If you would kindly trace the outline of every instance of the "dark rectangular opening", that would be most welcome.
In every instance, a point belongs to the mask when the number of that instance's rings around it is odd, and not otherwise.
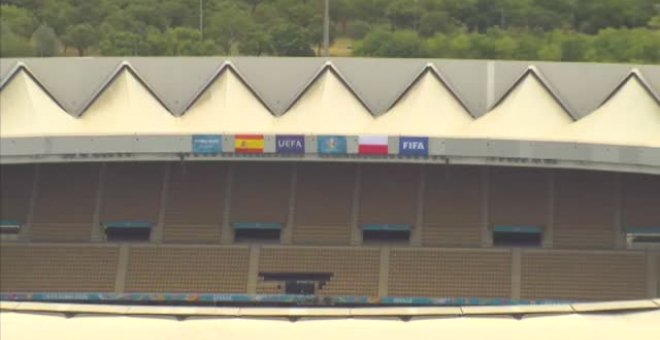
[[[280,241],[280,235],[282,227],[282,224],[273,222],[233,222],[232,226],[235,232],[235,242],[248,243],[254,242],[255,243],[276,243]]]
[[[270,281],[282,282],[284,287],[285,294],[302,295],[314,295],[318,289],[322,289],[325,284],[330,280],[333,275],[332,273],[313,273],[291,272],[265,273],[262,272],[258,274],[265,282]]]
[[[240,229],[235,231],[235,241],[238,242],[279,242],[280,238],[280,229]]]
[[[150,240],[150,236],[152,225],[150,222],[138,221],[119,221],[117,222],[109,222],[103,223],[106,240],[112,242],[146,242]]]
[[[0,234],[11,235],[15,235],[19,233],[20,231],[21,225],[19,222],[15,221],[0,221]]]
[[[493,242],[494,246],[513,247],[540,247],[542,243],[542,232],[541,228],[532,226],[533,227],[521,227],[495,226],[493,233]]]
[[[410,225],[390,224],[367,224],[362,226],[363,243],[405,243],[409,242],[410,236]]]
[[[649,247],[653,248],[660,247],[660,227],[629,227],[625,229],[626,239],[629,247]]]

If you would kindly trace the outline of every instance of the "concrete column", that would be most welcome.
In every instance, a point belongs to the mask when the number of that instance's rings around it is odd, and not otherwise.
[[[293,231],[295,220],[295,207],[296,197],[298,169],[297,165],[293,164],[291,171],[290,185],[289,192],[288,213],[287,222],[281,233],[281,244],[293,244]]]
[[[545,229],[543,234],[542,245],[543,248],[553,248],[554,230],[555,202],[555,170],[549,170],[547,176],[547,205]]]
[[[482,199],[481,203],[482,207],[482,222],[481,239],[481,243],[482,247],[491,247],[493,244],[493,240],[491,231],[490,220],[490,168],[485,166],[482,170],[482,184],[483,188],[482,193]]]
[[[234,174],[234,169],[233,165],[229,164],[226,175],[226,180],[224,196],[224,204],[223,218],[221,226],[220,241],[223,244],[232,244],[234,240],[234,232],[231,226],[230,216],[231,210],[231,193],[233,184]]]
[[[382,247],[380,253],[379,281],[378,282],[378,296],[381,298],[389,295],[389,277],[390,259],[391,247]]]
[[[38,194],[38,190],[40,178],[40,174],[41,170],[40,168],[40,164],[35,164],[34,169],[34,177],[32,185],[30,191],[30,196],[27,215],[23,225],[19,231],[19,239],[24,240],[29,240],[30,230],[33,224],[34,212],[35,208]]]
[[[250,246],[249,257],[248,277],[246,290],[247,294],[257,294],[257,285],[259,273],[259,262],[261,245],[254,244]]]
[[[165,216],[167,205],[169,190],[169,185],[171,173],[172,164],[168,162],[164,166],[160,198],[158,220],[152,231],[151,238],[151,242],[156,243],[162,243],[164,230]]]
[[[351,230],[350,245],[360,245],[362,242],[362,232],[359,223],[360,201],[360,188],[361,184],[362,168],[361,164],[357,164],[354,184],[353,199],[352,213],[351,220]]]
[[[624,190],[623,179],[623,174],[619,173],[614,174],[615,194],[614,212],[613,217],[614,219],[613,224],[614,228],[615,248],[620,249],[626,249],[626,241],[624,233],[623,208],[623,194]]]
[[[421,165],[418,184],[417,199],[417,204],[416,221],[414,227],[411,231],[411,245],[416,246],[421,246],[423,242],[424,218],[424,202],[426,182],[426,167],[423,165]]]
[[[660,273],[658,273],[658,263],[660,260],[660,252],[648,251],[646,252],[647,276],[647,298],[660,298]]]
[[[513,248],[512,251],[511,274],[511,299],[516,300],[521,299],[521,269],[522,263],[523,250],[519,248]]]
[[[107,171],[107,163],[102,163],[99,172],[99,177],[97,187],[96,201],[92,224],[91,237],[91,242],[102,242],[105,238],[104,231],[101,225],[101,218],[102,204],[104,189],[104,184]]]
[[[125,292],[125,285],[127,276],[129,256],[130,256],[130,249],[128,243],[122,243],[119,247],[118,263],[117,267],[114,292],[117,293],[121,293]]]

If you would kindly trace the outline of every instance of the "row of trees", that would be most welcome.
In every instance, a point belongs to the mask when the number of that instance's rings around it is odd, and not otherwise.
[[[402,57],[473,58],[532,60],[622,62],[660,63],[660,32],[642,28],[630,29],[604,29],[595,35],[580,34],[561,30],[529,32],[523,32],[493,28],[483,34],[475,33],[456,33],[448,34],[438,33],[428,38],[421,37],[417,32],[410,30],[391,31],[379,30],[369,32],[365,38],[359,42],[354,50],[355,55],[369,56]]]
[[[348,40],[356,55],[402,57],[440,57],[660,62],[659,52],[660,5],[654,0],[331,0],[331,38]],[[0,0],[0,56],[107,55],[289,55],[306,56],[318,53],[322,39],[323,0]]]

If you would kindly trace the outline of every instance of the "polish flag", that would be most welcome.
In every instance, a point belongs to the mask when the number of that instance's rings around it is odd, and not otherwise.
[[[372,155],[384,155],[388,154],[388,136],[358,136],[359,154]]]

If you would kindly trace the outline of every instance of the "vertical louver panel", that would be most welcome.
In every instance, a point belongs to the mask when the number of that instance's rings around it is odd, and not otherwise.
[[[291,166],[287,164],[256,163],[235,164],[234,177],[232,185],[231,210],[230,221],[235,222],[269,222],[286,223],[289,209],[289,197],[291,178]]]
[[[483,224],[483,192],[482,169],[478,167],[456,166],[449,167],[426,167],[426,189],[424,199],[424,222],[423,243],[429,245],[466,246],[475,246],[481,243],[481,228]]]
[[[561,248],[612,248],[614,244],[614,223],[616,195],[615,184],[616,176],[611,173],[586,171],[558,171],[556,176],[555,199],[555,212],[554,245]]]
[[[163,180],[164,165],[160,163],[108,163],[106,172],[103,191],[101,221],[140,220],[154,223],[158,222]]]

